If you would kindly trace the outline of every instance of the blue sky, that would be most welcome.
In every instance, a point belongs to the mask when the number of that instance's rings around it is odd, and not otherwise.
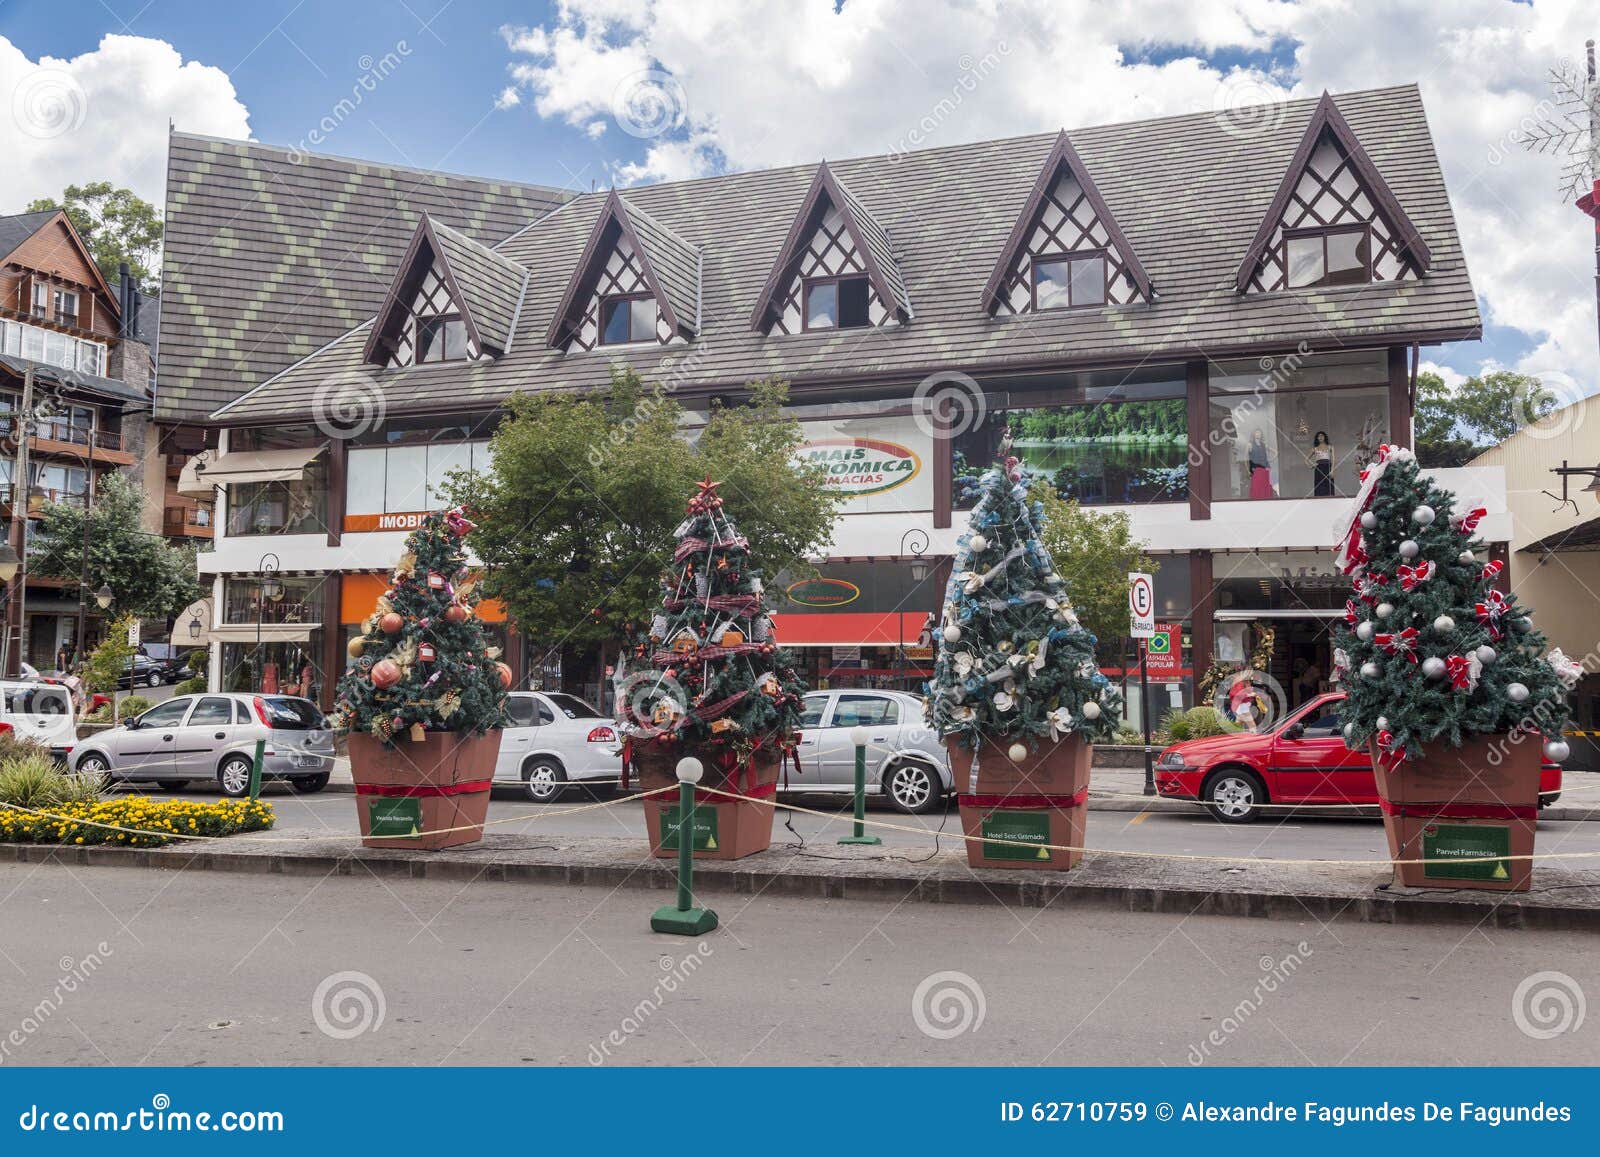
[[[0,193],[0,211],[15,211],[14,198],[56,192],[64,182],[105,175],[158,198],[166,124],[376,160],[579,188],[889,151],[966,77],[984,75],[922,142],[928,145],[1223,107],[1395,83],[1421,83],[1487,325],[1486,340],[1423,355],[1461,374],[1495,363],[1538,373],[1575,395],[1592,392],[1599,374],[1587,229],[1554,192],[1554,165],[1505,145],[1512,130],[1538,106],[1548,67],[1600,28],[1577,7],[1512,5],[1501,0],[1394,0],[1351,7],[1336,0],[1150,0],[1115,6],[1020,0],[989,8],[955,0],[800,0],[571,0],[564,6],[491,0],[81,0],[67,9],[51,0],[0,0],[0,88],[12,74],[49,56],[76,66],[93,98],[94,132],[9,147],[0,123],[0,149],[21,157],[22,179]],[[684,103],[668,132],[649,137],[623,131],[614,96],[625,79],[648,69],[667,75]],[[311,135],[385,56],[394,68],[318,141]],[[109,53],[106,34],[142,38]]]

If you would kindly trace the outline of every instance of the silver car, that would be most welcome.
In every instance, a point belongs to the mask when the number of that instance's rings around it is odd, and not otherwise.
[[[579,697],[557,692],[512,692],[507,699],[508,722],[503,731],[494,778],[495,783],[520,783],[531,800],[544,803],[559,798],[569,783],[588,781],[617,784],[621,769],[621,746],[614,723]]]
[[[117,726],[80,741],[71,756],[74,771],[106,774],[114,781],[151,781],[168,790],[177,790],[196,780],[214,780],[224,795],[237,798],[248,795],[255,743],[265,740],[262,779],[286,779],[298,792],[317,792],[327,785],[334,762],[333,736],[319,708],[310,700],[294,696],[211,693],[174,697]]]
[[[857,725],[867,728],[866,793],[884,795],[897,810],[912,813],[935,811],[954,783],[942,743],[924,721],[923,702],[918,696],[896,691],[846,689],[806,694],[799,752],[800,770],[789,769],[790,791],[836,793],[854,790],[854,748],[850,736]]]

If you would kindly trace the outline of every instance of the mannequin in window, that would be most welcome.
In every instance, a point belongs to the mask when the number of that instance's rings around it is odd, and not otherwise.
[[[1311,449],[1307,456],[1307,462],[1311,465],[1313,472],[1313,495],[1320,497],[1335,495],[1332,467],[1333,454],[1330,440],[1326,432],[1320,430],[1315,433]]]
[[[1271,467],[1271,454],[1262,431],[1258,428],[1252,431],[1247,453],[1247,462],[1250,479],[1249,497],[1253,499],[1269,499],[1274,497]]]

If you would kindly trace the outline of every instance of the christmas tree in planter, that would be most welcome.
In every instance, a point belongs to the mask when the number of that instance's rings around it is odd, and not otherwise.
[[[636,671],[619,679],[618,707],[625,733],[624,778],[633,767],[646,791],[676,785],[676,763],[685,756],[699,757],[705,768],[704,786],[760,799],[774,796],[780,764],[794,750],[805,689],[787,654],[776,646],[773,624],[765,609],[761,572],[753,564],[749,544],[726,513],[716,483],[707,478],[689,502],[687,518],[677,527],[672,564],[662,573],[663,601],[652,621],[647,642],[636,647]],[[694,839],[697,857],[734,859],[763,850],[771,843],[772,804],[734,801],[706,793],[697,797]],[[656,856],[673,856],[677,845],[677,805],[673,796],[663,794],[644,801],[651,844]]]
[[[428,515],[407,540],[406,549],[391,575],[390,586],[347,649],[353,665],[339,683],[333,725],[349,730],[349,750],[363,840],[368,846],[443,847],[480,840],[499,744],[510,669],[498,660],[474,611],[478,600],[466,563],[464,539],[474,526],[460,509]]]
[[[961,537],[946,594],[934,677],[927,687],[931,724],[943,736],[957,783],[970,863],[976,866],[1067,868],[1075,865],[1082,853],[1028,848],[1027,843],[1082,847],[1092,742],[1111,738],[1122,702],[1095,664],[1095,637],[1080,625],[1036,528],[1043,508],[1028,501],[1018,460],[1013,458],[983,474],[968,533]]]
[[[1366,470],[1335,550],[1338,567],[1353,578],[1355,592],[1336,637],[1335,674],[1347,691],[1344,732],[1348,748],[1371,750],[1393,859],[1467,862],[1398,863],[1396,876],[1403,885],[1527,890],[1532,863],[1491,857],[1532,854],[1542,755],[1558,762],[1569,754],[1561,736],[1570,718],[1566,693],[1583,672],[1556,650],[1545,656],[1545,640],[1515,597],[1496,588],[1502,564],[1480,562],[1476,530],[1484,509],[1457,510],[1454,497],[1421,472],[1411,451],[1384,445]]]

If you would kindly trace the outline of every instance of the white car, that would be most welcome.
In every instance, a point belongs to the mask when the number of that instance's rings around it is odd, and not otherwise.
[[[921,813],[935,810],[954,785],[943,744],[924,720],[923,700],[912,694],[895,691],[843,689],[806,694],[799,746],[799,771],[789,770],[789,789],[794,792],[847,793],[854,791],[854,749],[850,735],[857,726],[867,727],[865,792],[869,795],[882,795],[901,812]]]
[[[66,686],[48,682],[7,681],[0,684],[0,721],[9,724],[17,738],[31,740],[45,746],[59,759],[66,760],[76,744],[76,722],[71,693]]]
[[[507,699],[508,724],[504,727],[494,778],[495,783],[521,783],[530,799],[546,803],[559,797],[570,783],[603,781],[614,784],[621,779],[621,743],[613,721],[576,696],[555,692],[512,692]]]

